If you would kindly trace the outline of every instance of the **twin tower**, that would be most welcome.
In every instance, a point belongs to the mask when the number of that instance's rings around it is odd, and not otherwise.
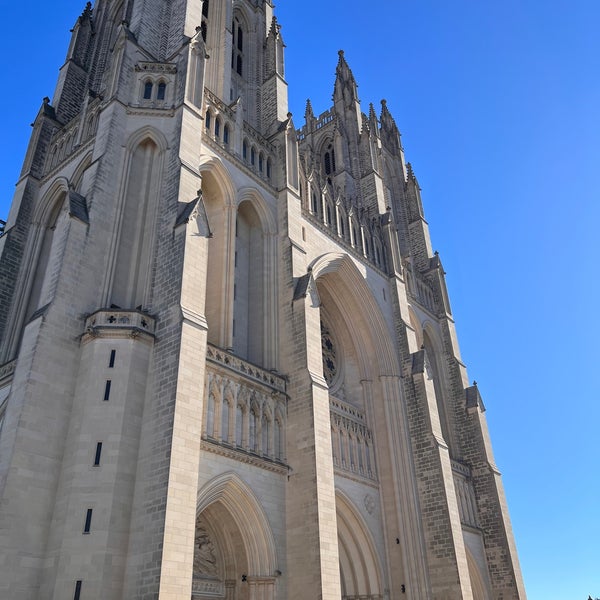
[[[354,77],[341,51],[337,63],[332,108],[316,116],[309,101],[301,129],[288,112],[283,39],[269,0],[99,0],[78,17],[53,99],[45,98],[38,114],[0,246],[0,597],[14,600],[517,600],[525,596],[500,476],[494,462],[480,394],[469,382],[460,355],[440,257],[432,251],[417,180],[405,158],[398,128],[387,106],[361,108]]]

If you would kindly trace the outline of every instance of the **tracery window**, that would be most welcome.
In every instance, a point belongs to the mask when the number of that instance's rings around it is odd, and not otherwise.
[[[329,144],[324,154],[323,162],[325,174],[330,175],[335,172],[336,168],[335,159],[335,152],[332,144]]]
[[[234,17],[232,24],[232,34],[233,38],[231,62],[231,67],[238,75],[243,76],[244,34],[244,32],[241,24],[238,18]]]
[[[145,100],[149,100],[152,98],[153,84],[151,81],[146,81],[144,85],[144,90],[143,97]]]
[[[338,373],[338,368],[336,348],[329,329],[321,321],[322,358],[323,362],[323,369],[324,377],[328,385],[331,386],[335,379]]]

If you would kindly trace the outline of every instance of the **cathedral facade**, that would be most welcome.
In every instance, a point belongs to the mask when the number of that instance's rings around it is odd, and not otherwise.
[[[387,105],[360,107],[355,79],[342,51],[337,60],[332,107],[316,116],[309,101],[300,127],[288,112],[283,40],[271,0],[98,0],[78,17],[53,98],[42,101],[0,244],[0,597],[12,600],[402,600],[525,600],[525,594],[500,476],[494,462],[481,397],[461,361],[441,260],[432,250],[417,179],[404,157],[399,131]]]

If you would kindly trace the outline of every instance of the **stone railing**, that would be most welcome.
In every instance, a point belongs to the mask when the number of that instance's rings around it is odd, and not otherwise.
[[[48,154],[46,160],[46,173],[50,172],[60,165],[74,154],[89,140],[94,136],[97,128],[100,105],[100,100],[98,99],[88,105],[85,121],[79,116],[73,119],[65,126],[57,130],[50,142]]]
[[[133,337],[142,334],[154,335],[155,327],[155,319],[143,312],[118,309],[114,310],[100,310],[87,317],[85,323],[85,336],[93,337],[102,336],[120,336],[124,334]]]
[[[332,430],[332,448],[334,466],[344,471],[376,481],[376,474],[373,437],[371,432],[367,427],[364,413],[355,407],[336,398],[330,397],[330,414]]]
[[[287,399],[284,379],[210,344],[207,349],[207,374],[203,421],[203,439],[212,446],[207,449],[269,469],[279,470],[285,463],[285,436],[287,420]]]
[[[284,378],[238,357],[215,346],[208,344],[207,349],[207,360],[216,364],[220,364],[225,368],[266,386],[270,387],[275,391],[285,393],[286,389],[286,382]]]
[[[462,524],[476,528],[478,527],[476,500],[469,467],[457,461],[451,461],[452,469],[460,516]]]
[[[261,179],[271,184],[273,175],[272,171],[276,153],[276,147],[248,124],[244,122],[240,132],[237,127],[237,116],[235,110],[221,100],[209,90],[205,88],[205,106],[204,110],[205,122],[204,138],[216,144]]]

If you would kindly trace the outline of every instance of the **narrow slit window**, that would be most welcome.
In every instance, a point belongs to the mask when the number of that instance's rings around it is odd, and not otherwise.
[[[91,525],[93,509],[92,508],[88,508],[86,512],[86,514],[83,533],[86,534],[90,533],[91,529]]]
[[[223,132],[223,141],[225,145],[228,145],[229,143],[229,126],[227,125],[225,125]]]
[[[101,442],[97,442],[94,460],[94,466],[100,466],[102,450],[103,443]]]
[[[106,380],[105,387],[104,395],[103,399],[104,401],[108,401],[110,397],[111,387],[111,380]]]
[[[209,130],[210,130],[211,124],[211,115],[210,111],[207,110],[205,116],[205,128]]]
[[[251,165],[255,165],[255,151],[254,147],[251,148],[250,157],[250,161]]]
[[[75,589],[74,593],[73,600],[80,600],[81,596],[82,582],[82,580],[77,580],[75,583]]]
[[[109,363],[109,368],[114,368],[115,361],[116,355],[116,350],[114,349],[112,349],[110,354]]]
[[[243,157],[243,159],[246,160],[247,158],[247,143],[244,139],[242,151]]]
[[[215,121],[215,137],[218,138],[220,137],[221,121],[217,118]]]

